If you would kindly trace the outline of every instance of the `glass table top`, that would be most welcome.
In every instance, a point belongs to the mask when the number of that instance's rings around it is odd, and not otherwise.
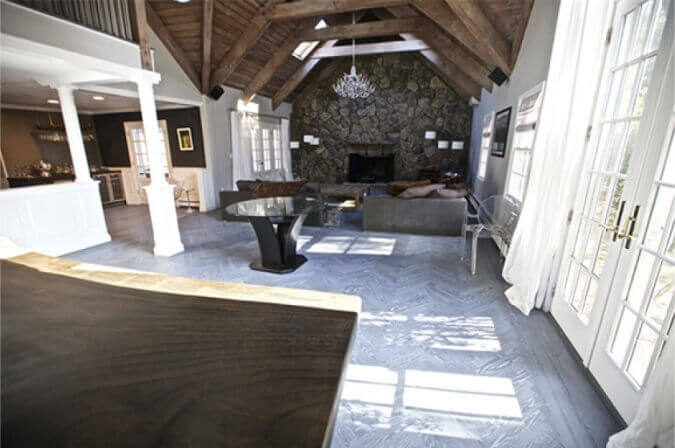
[[[275,217],[294,216],[306,214],[319,205],[318,199],[310,197],[273,197],[269,198],[252,199],[231,204],[226,207],[226,212],[231,215],[243,217]]]

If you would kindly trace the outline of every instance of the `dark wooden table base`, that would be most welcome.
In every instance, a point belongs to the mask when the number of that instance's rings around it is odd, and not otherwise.
[[[308,260],[305,257],[296,253],[297,240],[306,215],[301,215],[292,217],[249,217],[257,237],[261,254],[261,258],[250,264],[251,269],[280,274],[293,272]]]

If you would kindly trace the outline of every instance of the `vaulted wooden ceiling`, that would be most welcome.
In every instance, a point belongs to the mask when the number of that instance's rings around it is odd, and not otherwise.
[[[244,90],[246,101],[257,95],[272,97],[275,108],[283,101],[292,102],[302,96],[335,68],[335,58],[344,53],[341,44],[352,37],[359,38],[357,48],[359,54],[366,54],[399,51],[416,51],[460,96],[480,98],[481,88],[492,89],[488,74],[498,67],[509,76],[515,64],[534,0],[192,0],[186,4],[171,0],[145,0],[148,26],[157,34],[198,89],[204,93],[221,84]],[[301,41],[321,41],[310,55],[302,61],[290,54]],[[313,28],[322,17],[330,27],[319,30]],[[352,26],[352,12],[356,12],[357,24]],[[144,0],[134,0],[137,5]]]

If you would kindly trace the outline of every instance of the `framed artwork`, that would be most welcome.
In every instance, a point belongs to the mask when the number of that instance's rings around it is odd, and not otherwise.
[[[494,129],[491,150],[491,155],[498,157],[505,157],[506,148],[511,114],[511,106],[500,111],[495,114]]]
[[[182,128],[177,128],[177,132],[179,147],[180,151],[193,151],[194,149],[191,128],[187,127]]]

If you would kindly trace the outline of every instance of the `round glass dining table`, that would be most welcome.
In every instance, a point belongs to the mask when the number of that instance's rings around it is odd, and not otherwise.
[[[261,257],[250,264],[251,269],[275,273],[289,273],[294,271],[307,261],[306,257],[296,253],[297,241],[303,223],[308,213],[319,206],[319,200],[309,197],[295,196],[293,197],[276,197],[252,199],[231,204],[226,207],[226,212],[231,215],[247,218],[253,227],[258,240]]]

